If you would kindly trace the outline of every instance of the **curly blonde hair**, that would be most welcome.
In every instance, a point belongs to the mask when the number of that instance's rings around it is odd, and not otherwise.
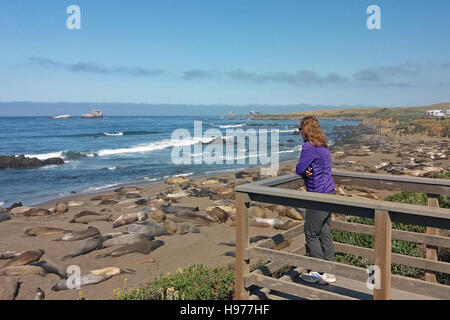
[[[313,116],[305,116],[301,121],[301,130],[304,135],[305,139],[309,141],[312,145],[317,146],[322,146],[328,149],[327,139],[321,127],[317,118]]]

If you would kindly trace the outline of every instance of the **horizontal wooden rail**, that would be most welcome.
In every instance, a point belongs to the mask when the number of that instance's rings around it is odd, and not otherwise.
[[[397,240],[401,240],[415,243],[432,245],[434,246],[441,247],[450,248],[450,237],[428,235],[423,233],[413,232],[392,229],[392,239]],[[375,227],[371,225],[367,225],[355,223],[333,220],[332,223],[332,228],[336,230],[351,232],[369,235],[374,235],[375,231]]]
[[[393,263],[420,268],[426,270],[445,273],[450,274],[450,263],[443,262],[439,261],[433,261],[421,258],[397,254],[392,253],[392,263]],[[336,252],[346,253],[374,260],[375,254],[375,249],[367,248],[334,242],[334,247]]]
[[[367,199],[346,198],[341,196],[302,191],[270,187],[255,186],[251,184],[245,184],[235,188],[238,193],[247,193],[251,200],[267,203],[271,203],[288,206],[327,211],[348,215],[370,218],[374,218],[374,214],[375,210],[387,211],[390,214],[392,221],[416,225],[420,225],[444,229],[450,229],[450,209],[434,208],[417,205]]]
[[[401,176],[380,174],[352,172],[335,169],[331,172],[336,183],[341,184],[354,185],[367,187],[375,189],[392,190],[398,189],[403,191],[418,192],[443,195],[450,195],[450,180],[446,179],[425,178],[421,177]],[[273,187],[275,187],[294,182],[303,179],[298,175],[294,173],[262,180],[246,185]]]

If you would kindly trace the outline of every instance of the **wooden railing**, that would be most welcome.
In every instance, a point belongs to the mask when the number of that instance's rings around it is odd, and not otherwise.
[[[284,292],[306,298],[343,299],[348,297],[291,282],[284,278],[276,279],[266,276],[259,270],[250,273],[249,267],[251,259],[257,258],[272,261],[266,268],[276,268],[284,265],[297,266],[299,271],[306,268],[329,273],[359,281],[366,282],[368,275],[366,269],[304,256],[304,245],[292,252],[285,252],[269,249],[275,245],[304,233],[303,224],[261,242],[256,246],[249,246],[249,218],[247,210],[250,201],[255,201],[302,208],[328,211],[340,214],[375,219],[375,226],[365,225],[336,220],[332,221],[334,229],[371,235],[375,236],[375,249],[367,248],[334,242],[336,252],[348,253],[366,258],[374,259],[380,271],[380,287],[373,290],[373,299],[390,299],[391,287],[401,290],[436,298],[450,299],[450,286],[436,283],[435,272],[450,273],[450,263],[437,261],[437,247],[450,248],[450,238],[438,235],[440,229],[450,229],[450,210],[439,208],[438,201],[439,195],[450,195],[450,180],[360,173],[333,170],[333,178],[337,184],[368,187],[379,189],[428,193],[428,206],[415,205],[368,199],[355,198],[293,190],[303,184],[303,180],[295,174],[291,174],[247,184],[236,187],[236,299],[249,299],[248,288],[252,285]],[[392,239],[408,241],[426,245],[426,259],[392,253],[391,247]],[[391,263],[395,263],[420,268],[426,270],[425,281],[391,274]],[[392,221],[406,224],[427,226],[427,234],[396,230],[392,230]]]

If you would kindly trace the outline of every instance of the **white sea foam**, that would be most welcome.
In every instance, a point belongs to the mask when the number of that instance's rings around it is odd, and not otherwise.
[[[246,126],[246,124],[242,124],[226,125],[218,125],[212,124],[213,126],[225,129],[228,128],[238,128]]]
[[[62,158],[63,156],[64,151],[60,151],[58,152],[49,153],[41,154],[35,154],[25,155],[25,157],[36,158],[37,158],[40,160],[45,160],[51,158],[57,157]]]
[[[172,147],[178,147],[187,146],[199,143],[208,143],[212,142],[215,138],[205,137],[200,138],[180,139],[167,139],[150,143],[143,144],[128,148],[110,149],[106,149],[100,150],[95,153],[99,156],[105,156],[122,154],[137,153],[145,153],[154,151],[161,150]]]
[[[106,136],[123,136],[123,132],[112,133],[104,132],[103,134]]]
[[[90,192],[98,191],[106,189],[109,189],[115,187],[119,185],[119,183],[114,183],[116,184],[108,184],[100,186],[92,186],[85,189],[81,191],[81,193]]]
[[[116,170],[116,167],[114,166],[112,167],[108,167],[107,169],[112,171]]]
[[[6,202],[5,201],[1,201],[0,203],[0,207],[4,206]]]

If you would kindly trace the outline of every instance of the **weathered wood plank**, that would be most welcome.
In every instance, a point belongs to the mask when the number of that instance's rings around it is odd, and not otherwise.
[[[250,246],[248,229],[249,219],[246,205],[244,199],[245,199],[245,195],[241,193],[236,193],[236,240],[236,253],[235,272],[236,276],[235,285],[235,299],[238,300],[248,299],[249,297],[248,291],[245,289],[244,282],[244,277],[249,274],[249,259],[245,259],[245,250]]]
[[[429,244],[434,246],[441,247],[450,248],[450,237],[438,236],[434,236],[421,233],[398,230],[392,229],[392,239],[405,241],[423,244]],[[373,226],[356,223],[347,222],[336,220],[332,220],[332,228],[338,230],[357,233],[365,234],[370,235],[374,235],[375,229]]]
[[[428,260],[421,258],[392,253],[392,263],[395,263],[415,267],[420,268],[425,270],[429,270],[437,272],[450,273],[450,263],[435,261]],[[374,259],[375,255],[374,249],[356,246],[340,243],[334,242],[334,247],[336,252],[341,252],[350,254],[358,256],[369,259]]]
[[[427,244],[426,247],[426,259],[436,261],[438,260],[437,250],[437,246],[432,246]],[[431,207],[439,208],[439,195],[435,194],[428,194],[428,206]],[[426,281],[435,283],[437,282],[436,275],[436,274],[428,272],[426,272],[425,275],[425,279]],[[429,235],[435,236],[439,235],[439,229],[435,228],[427,227],[426,233]]]
[[[245,282],[246,286],[255,285],[262,287],[271,288],[269,289],[279,291],[307,299],[314,300],[358,300],[351,297],[341,295],[331,292],[318,289],[305,285],[284,280],[276,279],[270,277],[252,274],[245,278]]]
[[[377,210],[375,213],[375,265],[379,267],[380,271],[380,287],[379,289],[375,287],[374,292],[374,300],[390,300],[391,282],[391,253],[392,239],[391,237],[392,223],[388,212]]]
[[[366,282],[368,278],[368,274],[366,269],[344,264],[323,260],[315,258],[288,253],[264,248],[254,247],[247,249],[249,258],[261,258],[286,265],[296,266],[300,266],[305,268],[333,274],[346,278]],[[415,293],[440,299],[450,299],[450,286],[430,283],[422,280],[405,277],[396,275],[392,275],[392,288]]]

